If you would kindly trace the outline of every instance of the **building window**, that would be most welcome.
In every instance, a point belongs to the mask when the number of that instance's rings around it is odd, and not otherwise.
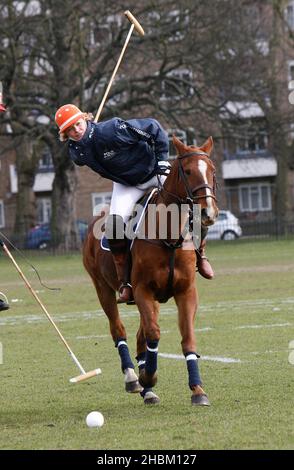
[[[262,129],[257,130],[252,130],[244,133],[244,137],[238,139],[237,144],[237,153],[256,153],[263,152],[267,149],[268,145],[268,137],[266,131]]]
[[[175,136],[181,140],[186,146],[187,144],[187,136],[186,132],[178,129],[173,129],[175,130],[170,130],[168,131],[169,147],[169,159],[173,160],[174,159],[176,158],[176,150],[173,144],[172,137]]]
[[[272,209],[271,194],[271,189],[270,184],[265,183],[256,184],[244,185],[239,186],[239,201],[240,211],[243,212],[269,211]]]
[[[101,211],[103,206],[106,207],[104,206],[110,205],[111,196],[111,192],[103,192],[99,193],[92,193],[92,204],[93,216],[101,215]]]
[[[193,78],[193,72],[187,69],[178,69],[169,73],[166,78],[162,81],[161,86],[161,100],[175,99],[175,98],[179,99],[184,97],[186,98],[193,95],[194,91],[192,82]]]
[[[39,171],[44,172],[49,171],[53,171],[54,166],[51,153],[48,147],[45,147],[40,157],[39,164],[39,168],[38,166]]]
[[[4,209],[4,203],[1,199],[0,202],[0,228],[4,228],[5,226]]]
[[[93,46],[110,43],[116,35],[118,30],[121,28],[122,18],[118,13],[113,15],[108,15],[104,23],[92,22],[90,33],[90,45]],[[87,22],[82,20],[83,26],[87,27]]]
[[[38,198],[37,201],[37,222],[38,224],[42,224],[49,223],[51,219],[52,207],[51,199],[49,198]]]
[[[285,10],[285,16],[288,27],[292,30],[294,29],[294,2],[292,1],[288,3],[288,5]]]
[[[186,32],[189,26],[189,16],[187,12],[182,9],[183,10],[179,10],[175,9],[177,10],[171,10],[168,14],[167,12],[167,17],[169,22],[169,26],[173,33],[169,35],[169,42],[175,42],[183,40],[185,36],[185,30]]]
[[[290,60],[292,61],[288,61],[288,86],[289,90],[293,90],[294,88],[294,60]]]

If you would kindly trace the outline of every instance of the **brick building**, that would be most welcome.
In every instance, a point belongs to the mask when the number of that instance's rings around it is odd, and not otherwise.
[[[240,126],[239,134],[218,142],[214,154],[217,165],[220,190],[218,195],[221,209],[230,209],[244,223],[274,221],[277,215],[276,201],[279,188],[278,180],[279,162],[271,141],[271,137],[266,128],[267,117],[257,102],[248,100],[248,95],[243,101],[227,102],[225,110],[216,126],[217,134],[223,123],[236,115]],[[86,168],[77,168],[78,183],[76,193],[76,214],[78,219],[90,221],[96,204],[109,201],[111,193],[112,184]],[[11,150],[1,155],[0,165],[0,229],[10,235],[14,225],[17,187],[17,175],[15,169],[15,155]],[[50,154],[44,150],[35,179],[34,188],[36,211],[36,223],[44,223],[50,220],[52,205],[51,199],[54,174],[52,160]],[[290,47],[285,49],[280,74],[281,85],[286,91],[282,105],[290,114],[292,105],[287,98],[294,86],[294,56]],[[170,137],[174,133],[187,144],[196,144],[196,133],[194,118],[189,116],[182,128],[170,129],[168,122],[162,122]],[[287,220],[294,221],[294,164],[287,174]],[[253,13],[259,21],[262,17],[270,18],[271,13],[266,2],[250,2],[258,10],[253,9]],[[294,1],[285,2],[284,13],[288,29],[294,30]],[[188,82],[193,80],[193,72],[184,67],[172,72]],[[259,43],[264,55],[268,54],[269,31],[264,31]],[[163,81],[161,100],[169,100],[168,83]],[[173,158],[174,151],[171,145],[169,157]],[[186,97],[194,91],[186,89]],[[290,141],[294,136],[289,133]],[[146,116],[150,114],[146,108]],[[294,125],[289,121],[289,127]],[[270,22],[263,22],[267,26]]]

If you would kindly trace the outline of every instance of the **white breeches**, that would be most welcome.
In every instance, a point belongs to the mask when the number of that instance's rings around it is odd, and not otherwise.
[[[132,214],[132,212],[136,203],[144,194],[147,190],[158,186],[158,177],[155,176],[148,181],[142,184],[135,186],[126,186],[116,182],[113,183],[113,189],[110,206],[110,214],[120,215],[123,219],[125,223]],[[166,178],[163,174],[159,176],[161,183],[163,184]]]

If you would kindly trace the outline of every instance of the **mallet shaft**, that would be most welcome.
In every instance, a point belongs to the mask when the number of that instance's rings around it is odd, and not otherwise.
[[[102,100],[95,117],[94,122],[97,122],[99,118],[106,100],[111,87],[118,69],[122,60],[124,54],[130,39],[132,32],[134,28],[134,24],[131,25],[131,26],[125,42],[122,50],[112,75],[105,92]]]
[[[12,262],[16,269],[28,288],[35,299],[38,303],[49,320],[55,329],[71,356],[74,361],[78,367],[82,374],[86,374],[85,370],[81,365],[76,357],[65,339],[57,326],[53,320],[45,307],[34,290],[25,276],[22,272],[15,260],[6,246],[3,242],[0,243],[3,249]]]
[[[59,335],[65,345],[70,353],[72,353],[72,352],[67,342],[58,328],[55,323],[52,319],[47,310],[41,301],[25,276],[14,259],[10,252],[7,248],[5,244],[3,244],[3,248],[8,257],[10,258],[12,262],[15,267],[33,296],[41,307],[44,312],[51,323]]]
[[[100,116],[114,79],[123,57],[131,36],[134,29],[141,35],[143,36],[145,33],[141,25],[140,24],[128,9],[124,13],[131,23],[131,26],[123,47],[120,55],[109,82],[101,102],[94,119],[94,122],[98,122],[98,120]]]

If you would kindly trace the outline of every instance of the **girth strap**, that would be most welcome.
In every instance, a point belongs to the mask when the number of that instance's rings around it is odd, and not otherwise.
[[[167,245],[166,245],[169,250],[170,250],[169,263],[169,271],[167,283],[165,291],[163,296],[158,298],[159,303],[166,303],[173,294],[173,283],[174,277],[175,257],[175,250],[174,248]]]

